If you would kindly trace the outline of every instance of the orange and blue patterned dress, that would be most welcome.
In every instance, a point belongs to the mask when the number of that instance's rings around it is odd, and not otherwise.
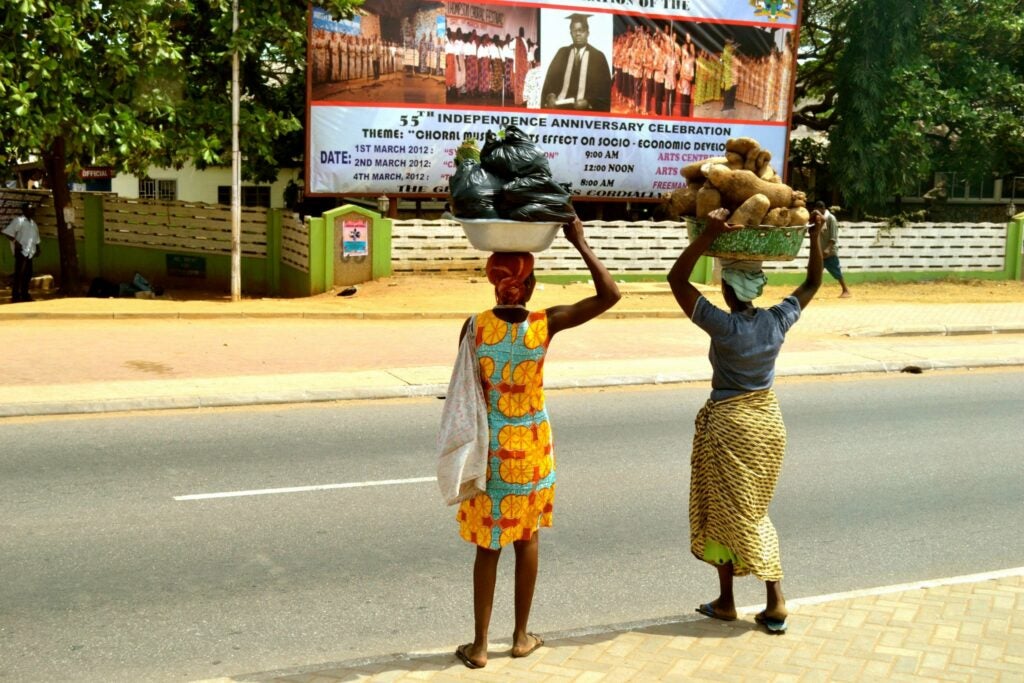
[[[556,474],[550,427],[543,389],[543,364],[549,341],[546,311],[530,313],[524,322],[506,323],[489,310],[477,316],[475,346],[488,411],[489,441],[486,492],[462,502],[457,514],[462,538],[477,545],[496,550],[514,541],[527,540],[542,526],[551,526]]]

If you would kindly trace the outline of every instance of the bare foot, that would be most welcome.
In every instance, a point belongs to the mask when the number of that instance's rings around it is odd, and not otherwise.
[[[851,294],[849,291],[845,291],[840,294],[839,298],[851,298]]]

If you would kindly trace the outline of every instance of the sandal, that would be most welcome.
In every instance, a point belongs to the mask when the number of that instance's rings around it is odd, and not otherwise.
[[[469,669],[478,669],[483,668],[486,664],[479,664],[470,659],[466,651],[468,648],[472,646],[472,643],[466,643],[458,647],[455,652],[456,657]]]
[[[780,620],[766,616],[766,610],[755,615],[754,619],[756,623],[765,627],[768,633],[775,635],[780,635],[786,632],[787,626],[786,619]]]
[[[534,633],[528,633],[527,635],[535,639],[535,644],[525,652],[519,654],[511,653],[510,656],[514,658],[522,658],[528,656],[544,645],[545,641],[538,635]]]

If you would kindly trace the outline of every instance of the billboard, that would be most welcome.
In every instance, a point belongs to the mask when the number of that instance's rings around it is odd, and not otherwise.
[[[561,0],[556,4],[509,2],[442,2],[435,0],[366,0],[353,20],[335,21],[321,7],[311,7],[307,83],[306,194],[328,196],[379,195],[438,196],[447,194],[456,149],[466,137],[483,143],[486,133],[514,124],[531,136],[548,156],[554,180],[570,183],[575,196],[609,199],[656,198],[682,185],[679,167],[722,152],[729,137],[755,137],[772,155],[777,172],[785,168],[798,40],[799,2],[782,0]]]

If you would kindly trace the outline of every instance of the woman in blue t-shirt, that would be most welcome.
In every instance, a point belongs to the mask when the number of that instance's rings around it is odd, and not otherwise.
[[[709,617],[730,621],[736,619],[732,577],[753,574],[766,583],[767,607],[754,618],[771,633],[785,632],[787,612],[781,586],[782,572],[776,532],[767,514],[781,468],[787,436],[773,386],[776,359],[786,334],[816,293],[822,281],[822,253],[818,237],[825,219],[815,211],[809,228],[810,252],[805,281],[780,303],[767,309],[756,308],[751,301],[762,293],[766,278],[758,262],[744,261],[723,263],[722,292],[729,311],[722,311],[707,300],[688,280],[699,257],[721,233],[744,227],[725,225],[728,211],[720,208],[709,215],[705,231],[682,252],[667,277],[675,298],[688,317],[711,337],[709,356],[713,370],[711,396],[697,416],[691,459],[691,487],[689,505],[691,552],[698,558],[717,567],[721,590],[718,599],[697,607],[697,611]]]

